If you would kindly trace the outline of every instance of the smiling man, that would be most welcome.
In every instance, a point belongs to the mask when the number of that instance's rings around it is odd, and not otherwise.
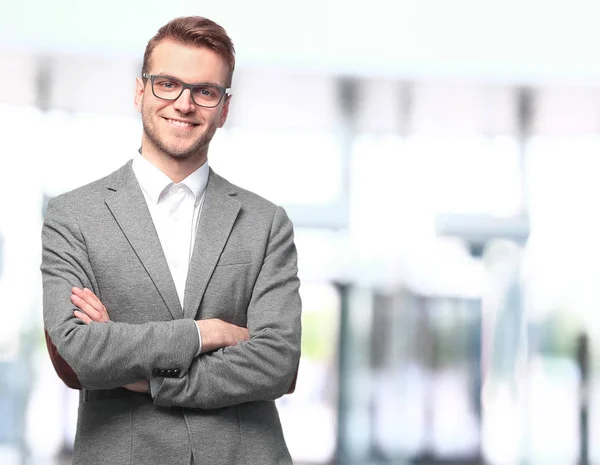
[[[283,209],[252,193],[231,184],[208,168],[208,146],[217,129],[225,124],[231,100],[230,90],[235,61],[233,44],[222,27],[203,17],[177,18],[162,27],[147,45],[141,75],[136,82],[135,106],[142,115],[143,129],[141,148],[127,164],[105,178],[50,200],[42,233],[43,255],[44,321],[49,351],[58,375],[71,387],[81,389],[74,457],[74,464],[291,464],[274,401],[293,389],[299,360],[301,306],[292,226]]]

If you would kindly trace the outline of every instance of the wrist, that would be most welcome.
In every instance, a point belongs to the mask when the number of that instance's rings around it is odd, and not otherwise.
[[[201,353],[205,353],[213,350],[218,347],[216,347],[216,342],[214,322],[211,318],[207,320],[200,320],[196,321],[196,323],[200,333],[200,338],[202,342]]]

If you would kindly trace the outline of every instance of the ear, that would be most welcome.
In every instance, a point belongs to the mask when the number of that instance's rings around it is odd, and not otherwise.
[[[225,95],[225,101],[223,105],[219,119],[219,121],[218,128],[222,128],[226,121],[228,115],[229,107],[230,102],[232,97],[231,95],[227,95],[226,97]]]
[[[134,102],[137,111],[141,113],[142,109],[142,105],[145,87],[143,80],[139,77],[136,77],[136,86]]]

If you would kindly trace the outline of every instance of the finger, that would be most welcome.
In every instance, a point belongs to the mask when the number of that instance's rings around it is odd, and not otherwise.
[[[91,290],[84,286],[83,291],[93,303],[92,306],[100,313],[102,321],[105,322],[110,321],[110,317],[106,308],[102,302],[97,295],[92,292]]]
[[[90,307],[88,307],[92,313],[87,312],[90,317],[95,321],[100,322],[106,322],[111,320],[106,309],[102,303],[92,291],[84,287],[83,292],[83,301]]]
[[[80,298],[82,300],[88,305],[101,314],[106,312],[106,311],[103,305],[91,291],[87,290],[87,293],[84,288],[81,292],[77,292],[73,294]]]
[[[104,306],[100,300],[90,289],[84,287],[83,292],[83,293],[88,296],[95,305],[93,305],[95,308],[101,311],[105,311],[105,307]]]
[[[72,303],[76,305],[80,310],[84,312],[93,320],[98,322],[102,322],[103,318],[102,314],[84,300],[76,295],[71,295],[71,299]]]
[[[96,309],[96,310],[101,311],[101,308],[102,304],[98,305],[99,301],[93,297],[95,297],[95,295],[88,289],[86,293],[86,288],[82,289],[84,290],[77,290],[72,293],[77,296],[88,304]]]
[[[87,325],[89,325],[92,320],[84,313],[79,311],[74,311],[74,316],[85,323]]]
[[[111,320],[105,307],[97,296],[89,288],[83,288],[83,295],[87,302],[101,314],[102,321],[108,321]]]

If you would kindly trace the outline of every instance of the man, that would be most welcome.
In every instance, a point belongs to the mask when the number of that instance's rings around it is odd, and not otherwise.
[[[135,106],[142,114],[143,130],[141,150],[130,162],[107,177],[50,200],[42,234],[43,254],[44,321],[52,359],[62,379],[73,387],[82,387],[74,454],[74,464],[260,464],[291,463],[273,400],[292,390],[299,359],[301,306],[292,226],[283,209],[226,181],[207,166],[208,146],[216,130],[225,124],[231,99],[230,89],[234,63],[233,45],[223,28],[208,19],[197,17],[177,18],[160,29],[147,45],[141,77],[136,80]]]

